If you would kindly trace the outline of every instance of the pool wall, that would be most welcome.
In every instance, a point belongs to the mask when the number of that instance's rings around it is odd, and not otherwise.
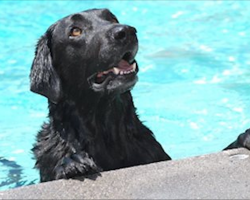
[[[227,151],[179,160],[156,163],[106,172],[101,173],[101,175],[95,179],[63,180],[55,181],[28,186],[18,188],[0,192],[0,199],[250,199],[250,175],[249,171],[250,165],[250,151],[243,149],[235,149]]]

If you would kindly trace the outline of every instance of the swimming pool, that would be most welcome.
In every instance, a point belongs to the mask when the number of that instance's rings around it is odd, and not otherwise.
[[[121,22],[137,27],[140,46],[137,59],[140,68],[139,81],[133,91],[134,100],[140,117],[153,132],[171,157],[177,159],[220,151],[238,136],[241,132],[250,127],[250,78],[250,21],[250,2],[245,1],[87,1],[1,1],[0,32],[0,140],[0,190],[36,183],[39,179],[38,172],[33,169],[34,163],[30,149],[35,140],[35,135],[46,118],[47,114],[47,100],[43,97],[29,92],[29,72],[38,38],[44,33],[48,26],[65,15],[91,8],[109,8]]]

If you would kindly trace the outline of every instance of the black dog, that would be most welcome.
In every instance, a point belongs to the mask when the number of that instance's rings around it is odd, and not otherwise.
[[[69,178],[96,173],[100,170],[109,170],[144,164],[171,159],[156,140],[152,132],[138,119],[130,91],[137,81],[138,68],[135,58],[138,48],[138,44],[135,28],[119,24],[115,16],[108,9],[94,9],[65,17],[51,26],[38,42],[30,76],[31,82],[31,90],[47,97],[49,106],[49,123],[45,123],[37,138],[37,142],[33,149],[37,161],[36,166],[40,171],[41,181],[48,181],[63,178]],[[233,144],[228,148],[244,146],[238,141]]]

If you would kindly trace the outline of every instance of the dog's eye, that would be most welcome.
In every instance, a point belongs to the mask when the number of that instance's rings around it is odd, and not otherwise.
[[[73,28],[72,28],[70,32],[70,36],[73,37],[80,36],[82,34],[82,30],[79,28],[75,27]]]

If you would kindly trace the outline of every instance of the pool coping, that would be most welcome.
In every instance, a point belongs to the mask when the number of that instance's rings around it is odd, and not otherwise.
[[[155,163],[105,172],[101,173],[100,177],[95,177],[76,180],[60,180],[12,189],[0,192],[0,199],[237,199],[250,198],[250,151],[240,148],[216,153],[183,159]]]

